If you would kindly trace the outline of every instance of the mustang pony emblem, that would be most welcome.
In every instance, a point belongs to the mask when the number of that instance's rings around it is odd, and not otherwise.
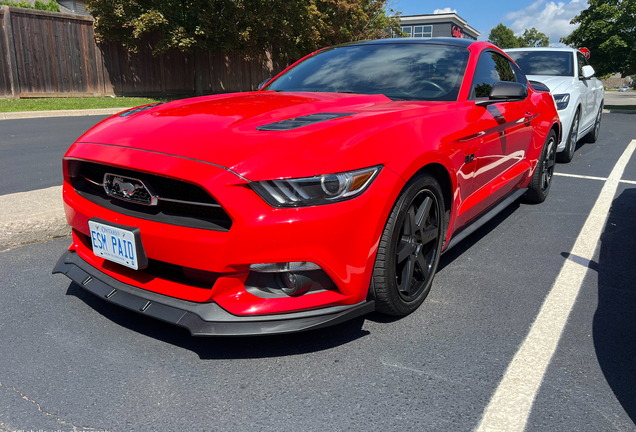
[[[105,174],[103,183],[105,191],[109,196],[138,204],[149,205],[157,205],[157,198],[144,184],[141,180],[112,174]]]
[[[139,184],[133,184],[129,182],[125,182],[120,178],[115,178],[113,182],[113,187],[118,187],[120,192],[126,197],[130,197],[139,189],[144,189],[143,185]]]

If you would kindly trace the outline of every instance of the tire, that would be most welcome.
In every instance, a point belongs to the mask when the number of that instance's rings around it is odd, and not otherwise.
[[[557,154],[557,161],[561,163],[569,163],[573,158],[575,152],[576,146],[578,139],[578,132],[580,120],[580,111],[578,108],[574,118],[568,135],[568,139],[565,146],[565,149]]]
[[[600,129],[601,124],[603,105],[603,101],[599,108],[596,118],[594,128],[587,134],[583,137],[583,141],[587,143],[594,143],[597,141]]]
[[[555,130],[551,130],[544,144],[542,152],[536,167],[528,190],[524,196],[526,202],[533,203],[541,203],[547,198],[551,185],[555,165],[557,141]]]
[[[414,177],[406,184],[395,203],[382,234],[374,266],[369,296],[376,301],[376,310],[389,315],[402,316],[409,314],[419,307],[430,291],[433,279],[438,266],[446,228],[444,202],[440,185],[432,175],[424,173]]]

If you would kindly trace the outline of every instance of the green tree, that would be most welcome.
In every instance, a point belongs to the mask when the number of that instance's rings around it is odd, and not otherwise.
[[[52,0],[45,2],[40,0],[36,0],[33,7],[28,2],[24,1],[16,2],[8,0],[0,0],[0,6],[4,5],[16,7],[48,11],[56,12],[60,12],[59,6],[56,1]]]
[[[519,47],[519,42],[513,31],[502,23],[500,23],[490,31],[488,41],[492,43],[502,49],[515,48]]]
[[[549,47],[550,43],[547,35],[539,31],[533,27],[530,29],[526,29],[523,34],[523,35],[517,38],[519,47]]]
[[[153,47],[155,55],[168,50],[190,51],[198,49],[216,52],[237,52],[249,56],[260,56],[269,51],[284,58],[296,58],[321,47],[349,41],[379,38],[386,34],[386,29],[400,30],[398,15],[389,16],[387,12],[388,0],[310,0],[301,2],[296,0],[160,0],[147,1],[126,0],[87,0],[88,9],[95,18],[95,29],[98,40],[118,41],[130,50],[136,50],[145,34],[157,32],[159,39]]]
[[[196,91],[200,93],[200,54],[204,49],[215,53],[230,52],[243,54],[247,58],[263,58],[267,52],[279,58],[293,60],[322,47],[352,41],[385,37],[389,28],[400,32],[399,12],[391,16],[387,12],[387,0],[180,0],[87,0],[87,7],[95,18],[95,32],[98,41],[117,41],[131,51],[136,51],[145,35],[152,33],[156,35],[151,46],[155,55],[170,50],[194,52]]]
[[[598,75],[610,73],[621,73],[623,77],[636,73],[636,0],[589,0],[589,6],[571,21],[572,24],[580,24],[580,26],[567,37],[561,38],[561,42],[573,47],[585,47],[591,50],[590,62],[595,69]]]

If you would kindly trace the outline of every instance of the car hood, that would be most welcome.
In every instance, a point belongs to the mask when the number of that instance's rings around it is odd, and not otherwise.
[[[527,75],[527,79],[540,82],[547,86],[552,94],[568,93],[568,88],[573,87],[578,79],[573,77],[563,76],[534,75],[533,75]]]
[[[447,109],[456,109],[455,103],[441,102],[395,102],[382,95],[365,95],[322,93],[304,93],[251,92],[195,98],[170,102],[125,116],[117,115],[105,120],[79,138],[77,142],[106,144],[158,152],[195,159],[223,166],[250,180],[315,175],[339,154],[382,126],[404,120],[409,117]],[[321,113],[337,113],[350,115],[330,120],[325,120],[289,130],[260,130],[256,128],[285,120]]]

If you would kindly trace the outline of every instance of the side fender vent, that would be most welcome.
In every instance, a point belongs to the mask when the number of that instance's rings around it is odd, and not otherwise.
[[[288,119],[281,121],[259,126],[255,129],[262,131],[285,131],[299,128],[321,122],[340,118],[354,115],[358,113],[319,113]]]
[[[534,90],[539,91],[546,92],[550,92],[550,90],[548,86],[540,82],[532,80],[529,80],[529,82]]]

